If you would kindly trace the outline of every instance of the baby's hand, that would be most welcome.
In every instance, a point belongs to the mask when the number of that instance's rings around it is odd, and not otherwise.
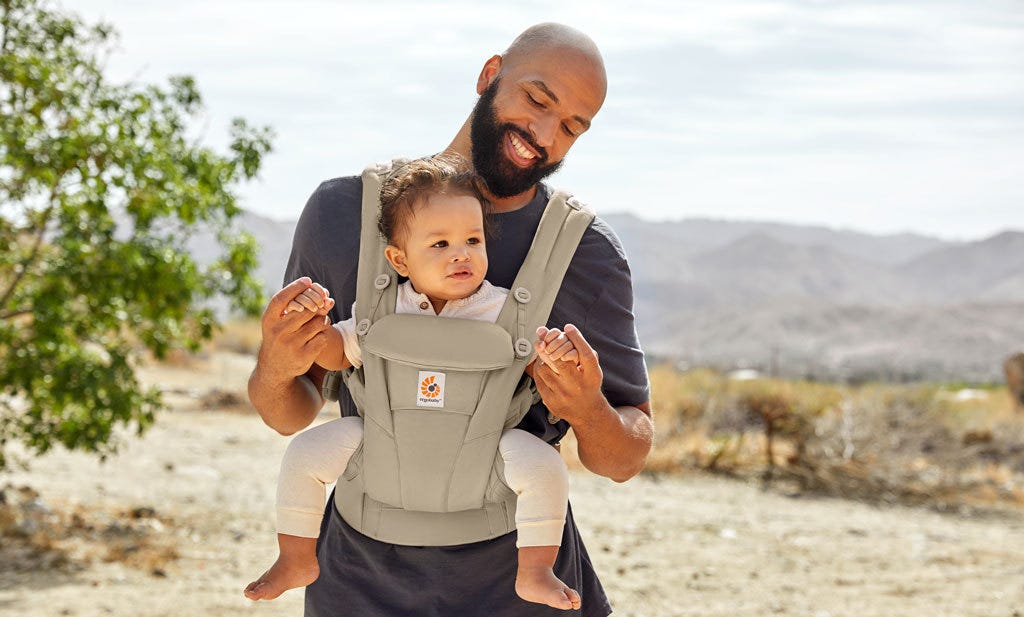
[[[559,329],[548,329],[540,326],[537,331],[537,340],[534,345],[540,361],[548,366],[555,374],[560,374],[557,362],[572,362],[575,366],[579,367],[579,354],[571,340]]]
[[[299,294],[289,302],[282,315],[292,312],[301,312],[305,310],[321,315],[326,315],[333,307],[335,303],[334,299],[330,297],[329,290],[315,282]]]

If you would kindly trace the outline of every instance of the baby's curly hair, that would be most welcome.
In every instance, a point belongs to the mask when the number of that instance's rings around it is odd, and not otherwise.
[[[473,171],[462,157],[454,154],[444,153],[413,160],[395,169],[383,182],[380,193],[381,210],[378,220],[378,230],[388,243],[394,245],[406,235],[408,223],[414,212],[414,208],[432,194],[443,194],[474,197],[480,202],[483,215],[485,236],[490,237],[490,226],[489,222],[490,204],[481,191],[482,179]]]

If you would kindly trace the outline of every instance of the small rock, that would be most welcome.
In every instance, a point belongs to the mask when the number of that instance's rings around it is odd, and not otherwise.
[[[151,518],[155,517],[156,513],[155,509],[151,507],[147,506],[141,506],[134,508],[131,512],[131,517],[135,519],[147,518]]]

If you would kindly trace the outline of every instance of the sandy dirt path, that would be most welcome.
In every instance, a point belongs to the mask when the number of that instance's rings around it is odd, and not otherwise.
[[[704,477],[657,479],[639,477],[622,486],[580,471],[572,475],[571,499],[582,533],[619,616],[679,616],[788,615],[814,617],[940,617],[1024,617],[1024,515],[1017,513],[972,518],[899,507],[877,507],[834,499],[791,498],[735,481]],[[90,456],[57,452],[36,461],[30,471],[10,475],[2,481],[32,485],[55,510],[77,502],[111,514],[139,507],[151,507],[166,521],[153,529],[153,541],[173,543],[180,557],[164,565],[161,572],[96,560],[79,572],[0,573],[0,615],[32,617],[130,615],[140,617],[196,615],[301,615],[302,593],[294,590],[273,603],[252,604],[241,596],[241,588],[268,565],[275,555],[271,510],[278,462],[288,441],[269,430],[252,414],[181,410],[166,412],[143,438],[133,438],[119,455],[102,464]]]

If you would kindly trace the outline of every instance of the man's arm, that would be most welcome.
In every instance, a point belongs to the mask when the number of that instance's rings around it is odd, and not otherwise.
[[[312,285],[309,277],[302,277],[286,286],[271,299],[261,321],[263,337],[255,368],[247,383],[250,400],[266,424],[283,435],[292,434],[308,426],[316,416],[323,403],[320,389],[325,371],[313,363],[327,343],[325,332],[330,326],[324,316],[311,311],[292,311],[282,314],[290,301]]]
[[[575,347],[579,355],[579,368],[562,367],[557,374],[549,366],[538,363],[532,369],[533,376],[544,403],[550,411],[570,424],[577,438],[580,461],[588,470],[621,483],[636,475],[642,469],[653,442],[654,429],[649,400],[635,406],[611,406],[600,391],[603,377],[597,354],[574,325],[568,324],[563,331]]]

